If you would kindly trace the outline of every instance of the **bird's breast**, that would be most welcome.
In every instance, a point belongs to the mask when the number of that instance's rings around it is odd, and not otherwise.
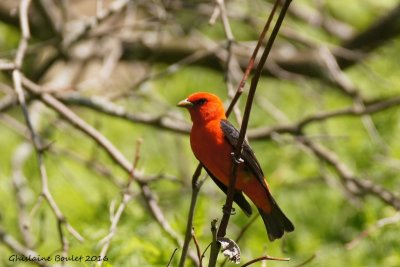
[[[233,150],[231,145],[227,142],[221,129],[219,121],[213,121],[201,126],[193,125],[190,137],[191,145],[194,154],[199,161],[219,180],[224,184],[228,184],[231,167],[231,153]]]

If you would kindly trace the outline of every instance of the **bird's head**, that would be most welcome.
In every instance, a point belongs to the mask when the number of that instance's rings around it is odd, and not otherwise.
[[[191,116],[191,118],[194,124],[198,123],[202,123],[217,119],[225,119],[225,113],[223,104],[219,97],[213,94],[204,92],[198,92],[191,95],[187,98],[179,102],[177,106],[187,108]]]

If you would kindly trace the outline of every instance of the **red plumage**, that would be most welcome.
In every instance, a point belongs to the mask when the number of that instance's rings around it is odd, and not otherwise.
[[[190,95],[187,99],[180,102],[178,106],[187,108],[191,116],[193,124],[190,136],[191,149],[196,157],[202,164],[216,184],[226,193],[229,180],[231,175],[232,165],[231,153],[233,152],[238,140],[239,133],[235,127],[227,121],[223,105],[220,99],[215,95],[208,93],[201,92]],[[242,191],[255,204],[263,220],[267,230],[269,239],[272,240],[282,237],[285,231],[290,232],[294,230],[294,226],[281,210],[275,201],[271,194],[260,165],[248,143],[244,142],[242,156],[244,163],[240,165],[237,171],[237,180],[236,182],[234,200],[248,216],[251,214],[251,207],[243,196]]]

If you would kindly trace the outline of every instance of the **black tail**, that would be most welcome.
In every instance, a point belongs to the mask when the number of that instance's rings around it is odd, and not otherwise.
[[[268,233],[269,241],[273,241],[282,237],[285,232],[290,232],[294,231],[294,226],[290,220],[286,216],[279,207],[275,201],[272,196],[270,196],[271,204],[271,212],[267,213],[260,209],[258,209],[266,227]]]

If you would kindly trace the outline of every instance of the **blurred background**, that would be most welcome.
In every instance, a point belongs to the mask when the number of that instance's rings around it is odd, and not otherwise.
[[[28,1],[2,0],[0,4],[0,230],[0,266],[62,265],[60,262],[13,262],[8,258],[13,254],[49,256],[61,255],[94,256],[93,262],[67,262],[64,266],[91,266],[101,257],[107,259],[103,266],[158,266],[178,266],[191,198],[191,178],[198,163],[192,154],[189,143],[190,119],[186,111],[176,108],[176,103],[195,91],[207,91],[218,95],[228,105],[239,84],[274,2],[262,0],[237,1],[125,0],[36,0]],[[289,262],[261,262],[253,266],[400,266],[399,196],[400,160],[400,4],[393,0],[371,1],[296,0],[292,3],[266,65],[258,88],[249,123],[248,138],[262,166],[277,201],[296,226],[296,231],[273,243],[269,242],[261,218],[248,218],[239,210],[231,219],[226,235],[233,239],[244,232],[240,242],[242,263],[264,255],[291,258]],[[195,210],[194,234],[202,252],[211,241],[210,221],[221,216],[225,195],[208,178],[201,189]],[[237,127],[240,123],[250,80],[230,119]],[[196,266],[196,248],[192,241],[186,266]],[[208,263],[208,251],[202,263]],[[224,264],[220,255],[218,266]]]

